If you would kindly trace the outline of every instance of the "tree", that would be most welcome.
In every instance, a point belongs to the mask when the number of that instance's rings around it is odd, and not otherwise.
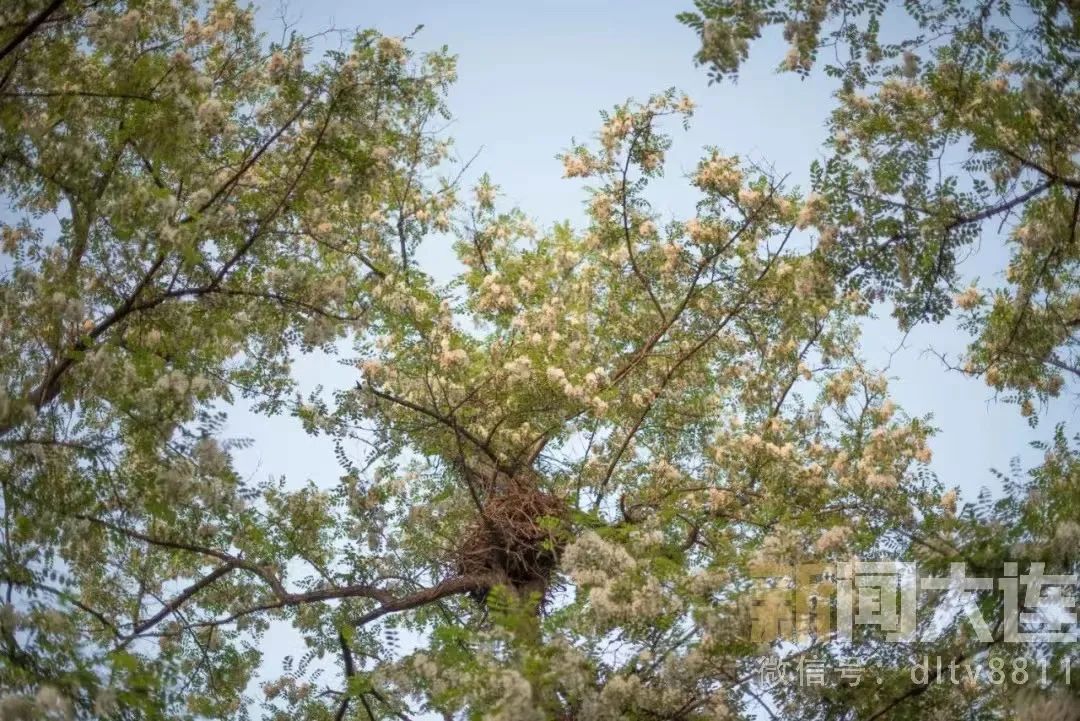
[[[791,46],[779,69],[807,76],[819,64],[838,83],[825,160],[812,168],[814,190],[826,208],[823,241],[834,278],[876,300],[890,301],[901,328],[941,320],[956,308],[973,338],[961,371],[982,378],[1036,424],[1035,402],[1057,396],[1077,375],[1077,230],[1080,208],[1080,169],[1077,164],[1080,45],[1080,17],[1074,4],[1051,2],[999,3],[917,2],[900,5],[854,2],[736,2],[697,0],[695,12],[682,13],[679,20],[697,31],[702,44],[696,58],[716,81],[734,79],[756,38],[776,27]],[[1044,563],[1047,573],[1077,574],[1076,441],[1059,428],[1044,445],[1045,463],[1020,480],[1017,467],[1005,480],[1004,497],[995,502],[986,494],[959,518],[925,527],[911,557],[931,566],[954,560],[993,576],[1009,561]],[[985,599],[982,610],[993,626],[992,643],[969,642],[947,649],[949,656],[985,668],[990,659],[1039,662],[1052,668],[1046,693],[1019,694],[1017,704],[983,688],[971,697],[970,718],[1017,712],[1028,718],[1073,718],[1078,709],[1076,683],[1060,669],[1075,658],[1075,651],[1053,644],[1001,644],[1005,612],[1000,599]],[[944,701],[931,682],[910,685],[877,712],[850,695],[824,700],[830,707],[864,710],[873,718],[916,717]],[[1008,258],[995,278],[966,282],[962,262],[973,244],[988,236],[992,251]],[[822,699],[791,701],[822,709]]]
[[[694,104],[672,91],[606,112],[597,140],[564,152],[565,175],[586,180],[587,227],[535,226],[522,210],[501,208],[497,188],[485,175],[465,200],[454,178],[438,179],[450,148],[432,126],[454,63],[444,52],[417,59],[402,40],[365,32],[318,64],[305,60],[303,37],[265,47],[248,11],[231,3],[117,2],[26,4],[10,12],[0,36],[0,180],[16,215],[5,226],[2,449],[3,538],[0,676],[3,717],[223,718],[406,719],[423,712],[483,719],[702,719],[748,717],[779,702],[804,717],[914,713],[930,704],[955,716],[976,690],[911,686],[901,651],[871,633],[856,640],[886,678],[879,692],[764,697],[753,676],[768,638],[754,639],[749,590],[761,567],[923,553],[946,542],[985,549],[1058,531],[1061,502],[1019,501],[985,509],[998,526],[955,518],[955,497],[927,473],[929,423],[905,416],[887,396],[887,382],[858,359],[858,320],[869,311],[868,295],[837,281],[832,197],[800,194],[769,172],[709,148],[689,183],[700,200],[694,217],[666,222],[649,209],[649,183],[663,171],[670,123],[689,120]],[[281,480],[248,483],[233,469],[221,408],[239,396],[335,439],[342,478],[296,489]],[[300,398],[289,360],[317,347],[356,368],[356,384]],[[277,677],[255,687],[261,643],[284,624],[299,631],[306,646]],[[1061,438],[1050,462],[1025,483],[1038,498],[1075,496],[1076,461]],[[451,233],[461,268],[443,285],[416,263],[417,244],[437,233]],[[806,655],[842,656],[825,628],[803,627]],[[1006,701],[1001,690],[976,706],[990,716]]]
[[[772,26],[781,27],[790,47],[780,69],[806,75],[818,64],[841,84],[830,120],[829,158],[814,169],[814,188],[828,199],[835,233],[833,266],[875,297],[891,298],[902,326],[944,318],[955,304],[974,337],[963,371],[983,376],[995,390],[1011,392],[1030,417],[1036,400],[1058,395],[1066,380],[1079,376],[1076,342],[1078,307],[1076,230],[1080,208],[1080,169],[1077,165],[1080,52],[1080,17],[1074,4],[1056,2],[913,2],[900,6],[863,2],[737,2],[698,0],[697,11],[681,14],[680,19],[699,32],[702,42],[697,61],[708,66],[713,80],[735,77],[753,39]],[[990,278],[966,288],[959,263],[984,232],[994,231],[1008,253],[1003,282]]]
[[[305,64],[303,37],[269,45],[254,31],[252,11],[224,2],[210,6],[168,2],[31,2],[5,7],[0,59],[0,182],[12,212],[3,225],[0,422],[4,519],[5,657],[0,684],[7,691],[50,689],[44,699],[81,710],[170,708],[188,699],[191,713],[229,715],[255,656],[243,648],[225,650],[204,665],[164,648],[154,660],[135,653],[138,638],[175,617],[162,600],[213,558],[182,552],[226,538],[221,522],[241,523],[252,497],[228,465],[228,446],[214,435],[222,419],[214,404],[248,396],[267,412],[279,411],[290,396],[289,358],[298,350],[326,345],[363,323],[372,282],[409,263],[421,224],[417,213],[447,204],[450,186],[427,192],[419,183],[447,150],[427,126],[442,112],[441,92],[454,73],[452,58],[436,53],[414,64],[402,40],[364,32],[319,64]],[[211,585],[240,562],[220,559],[213,575],[187,591],[212,605],[231,594],[229,583]],[[168,555],[150,554],[137,538],[161,536],[181,543]],[[11,696],[3,716],[18,716],[26,700]],[[391,208],[398,214],[381,219],[376,212]],[[70,617],[56,609],[83,609]]]

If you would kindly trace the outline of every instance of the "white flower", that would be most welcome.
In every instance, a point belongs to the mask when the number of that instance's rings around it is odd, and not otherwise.
[[[710,159],[699,166],[695,181],[698,186],[704,189],[726,194],[734,193],[742,181],[742,174],[738,167],[738,157],[724,157],[715,152]]]
[[[746,188],[741,188],[738,193],[738,200],[741,205],[750,207],[757,206],[761,200],[761,193],[757,190]]]
[[[957,501],[958,495],[956,489],[950,489],[942,495],[940,503],[942,510],[949,516],[955,515],[957,506]]]
[[[876,473],[867,477],[867,484],[873,488],[887,490],[896,488],[897,484],[896,478],[890,474]]]
[[[441,367],[445,369],[451,366],[465,362],[468,357],[466,351],[462,349],[451,349],[449,338],[442,338],[440,342],[440,353],[438,357],[438,361]]]
[[[801,62],[801,54],[797,47],[790,47],[787,52],[783,63],[783,67],[788,70],[794,70],[798,68]]]
[[[119,18],[118,26],[121,32],[126,36],[133,37],[137,34],[140,22],[142,18],[142,13],[136,9],[132,9]]]
[[[654,170],[662,165],[664,160],[664,154],[658,150],[652,150],[643,154],[641,161],[641,165],[645,170],[650,171]]]
[[[382,36],[378,42],[378,50],[381,56],[388,60],[395,61],[401,60],[405,54],[405,43],[399,38],[387,36]]]
[[[56,718],[70,718],[72,712],[70,701],[59,692],[54,686],[48,685],[43,685],[39,689],[36,695],[35,700],[38,706],[47,718],[51,717]]]
[[[520,356],[504,364],[504,368],[509,374],[511,379],[517,381],[526,381],[531,377],[532,369],[532,363],[530,358],[526,356]]]
[[[850,528],[846,526],[833,526],[825,531],[818,539],[815,544],[815,548],[822,553],[842,547],[844,543],[846,543],[852,532]]]
[[[601,141],[603,145],[610,153],[620,141],[625,138],[633,128],[633,120],[629,115],[621,114],[610,119],[603,127],[601,131]]]
[[[115,712],[117,704],[117,699],[116,692],[108,688],[104,688],[97,693],[94,700],[94,715],[104,718],[111,715]]]
[[[595,585],[604,583],[607,579],[633,569],[636,565],[636,561],[622,546],[605,541],[593,531],[587,531],[564,549],[561,560],[563,567],[575,582],[582,585]]]
[[[271,56],[267,64],[267,73],[272,78],[276,78],[283,74],[287,69],[289,64],[284,54],[280,51],[275,51]]]
[[[958,307],[964,310],[970,310],[980,305],[983,301],[983,296],[976,287],[971,286],[955,297],[954,302]]]
[[[371,359],[364,361],[361,365],[361,370],[364,375],[370,379],[379,375],[383,369],[383,364],[377,360]]]
[[[209,127],[216,127],[221,123],[224,117],[224,111],[221,103],[218,99],[211,97],[204,101],[197,110],[197,118],[200,124]]]
[[[474,192],[478,205],[483,209],[489,209],[493,207],[496,195],[496,190],[490,183],[484,182],[474,187]]]
[[[685,224],[685,228],[690,238],[696,241],[700,240],[703,234],[703,225],[697,217],[689,219]]]
[[[568,154],[563,156],[564,174],[564,178],[587,177],[590,173],[590,167],[588,162],[577,154]]]
[[[806,199],[800,210],[796,220],[796,227],[801,230],[813,225],[819,218],[822,211],[825,205],[824,199],[816,193],[811,193]]]

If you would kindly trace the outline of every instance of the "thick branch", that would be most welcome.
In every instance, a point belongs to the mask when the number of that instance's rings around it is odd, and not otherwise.
[[[23,27],[0,51],[0,60],[4,59],[43,25],[49,18],[54,13],[64,4],[65,0],[53,0],[44,8]]]

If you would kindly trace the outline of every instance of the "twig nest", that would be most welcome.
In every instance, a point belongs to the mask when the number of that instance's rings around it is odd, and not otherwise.
[[[533,480],[516,479],[492,490],[483,503],[483,512],[466,531],[462,542],[457,551],[457,570],[466,575],[489,575],[503,579],[503,583],[521,597],[535,592],[546,598],[558,560],[558,554],[565,543],[569,507],[564,500],[535,486]],[[486,598],[488,589],[473,595],[480,602]]]

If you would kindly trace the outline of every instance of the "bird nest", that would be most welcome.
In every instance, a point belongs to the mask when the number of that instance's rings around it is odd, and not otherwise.
[[[457,551],[456,565],[459,572],[466,575],[485,575],[494,578],[492,585],[504,585],[521,597],[538,592],[542,599],[546,597],[558,560],[558,555],[565,543],[568,506],[563,499],[539,489],[529,483],[511,483],[497,489],[483,502],[482,513],[467,529]],[[485,600],[489,588],[473,595],[479,601]]]

